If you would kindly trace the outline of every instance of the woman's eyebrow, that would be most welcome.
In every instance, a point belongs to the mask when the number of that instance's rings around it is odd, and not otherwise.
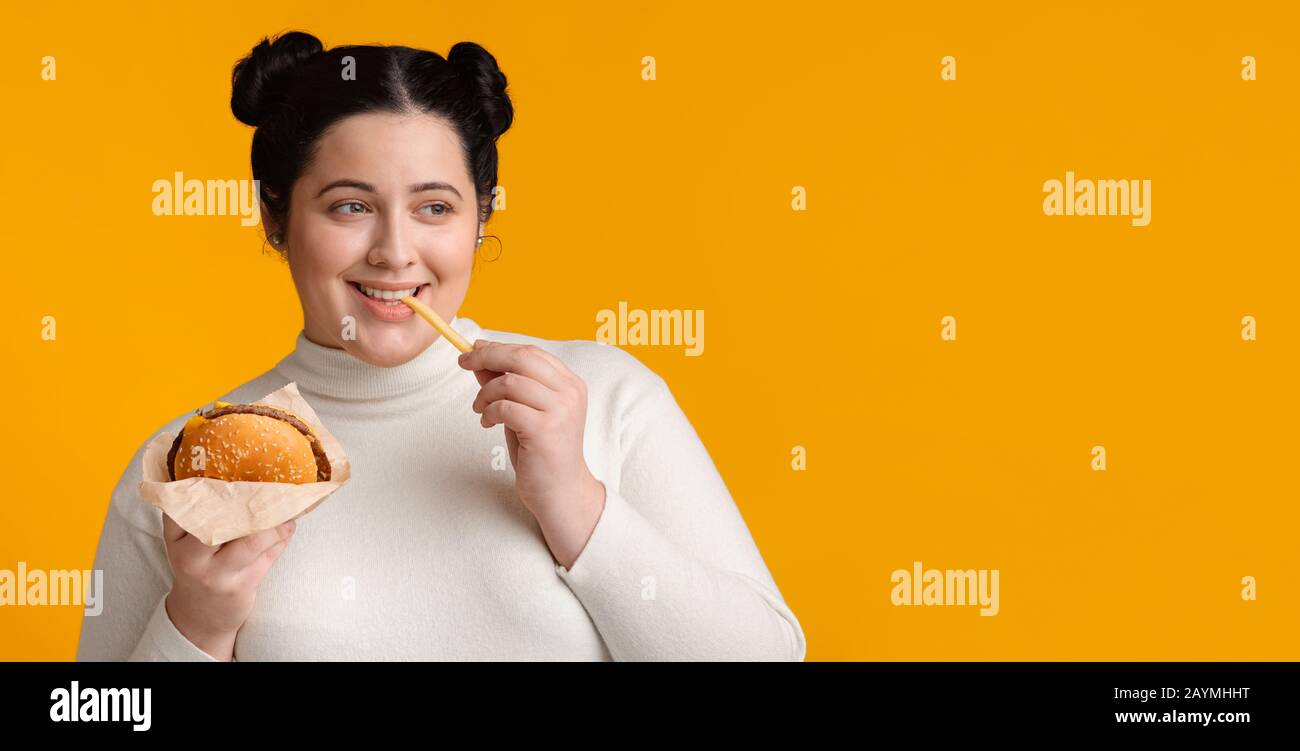
[[[342,187],[350,187],[372,193],[376,192],[373,186],[364,182],[352,179],[341,179],[330,183],[323,188],[317,195],[318,198],[330,190]]]
[[[431,181],[410,186],[410,192],[416,193],[433,190],[443,190],[448,191],[463,199],[460,193],[455,187],[448,183],[440,181]]]
[[[318,194],[318,198],[330,190],[343,187],[349,187],[372,193],[376,192],[373,186],[362,181],[351,179],[340,179],[327,184]],[[448,183],[440,181],[431,181],[413,185],[409,188],[412,193],[416,193],[433,190],[447,190],[463,200],[462,195],[455,187]]]

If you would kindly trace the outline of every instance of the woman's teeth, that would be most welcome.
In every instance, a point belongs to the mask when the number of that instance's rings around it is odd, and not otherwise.
[[[404,290],[381,290],[370,288],[360,284],[354,285],[367,296],[384,302],[388,305],[399,305],[401,299],[408,296],[414,296],[419,289],[419,287],[412,288]]]

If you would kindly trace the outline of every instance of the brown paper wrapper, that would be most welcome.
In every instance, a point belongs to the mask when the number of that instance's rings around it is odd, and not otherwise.
[[[213,546],[274,527],[307,514],[350,479],[350,466],[341,446],[320,421],[313,409],[299,394],[296,384],[292,382],[253,403],[291,410],[311,426],[321,442],[331,466],[331,481],[299,484],[274,482],[226,481],[220,479],[196,477],[170,482],[165,459],[178,432],[166,432],[158,435],[146,447],[142,460],[143,479],[139,486],[141,497],[167,514],[182,528],[205,544]]]

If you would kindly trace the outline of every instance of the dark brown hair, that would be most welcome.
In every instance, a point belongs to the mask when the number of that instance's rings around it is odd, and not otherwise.
[[[498,166],[497,139],[510,128],[514,110],[506,90],[507,80],[491,54],[474,42],[455,43],[445,59],[437,53],[403,46],[339,46],[326,51],[315,35],[293,30],[273,40],[265,38],[233,68],[231,106],[236,119],[255,127],[251,155],[253,177],[261,183],[259,198],[280,228],[286,227],[291,186],[312,162],[319,137],[333,124],[349,115],[368,112],[425,112],[443,117],[459,135],[467,168],[475,188],[481,222],[489,219]],[[345,63],[354,77],[344,77]]]

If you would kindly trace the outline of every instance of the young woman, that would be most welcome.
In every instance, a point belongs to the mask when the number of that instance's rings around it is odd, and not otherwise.
[[[112,494],[95,563],[105,573],[104,613],[84,619],[78,657],[84,660],[323,660],[420,659],[581,660],[803,660],[806,643],[704,446],[663,380],[627,352],[591,341],[556,341],[484,328],[457,313],[464,299],[497,179],[497,140],[510,126],[514,112],[495,58],[475,43],[458,43],[447,56],[400,46],[347,46],[325,50],[313,35],[295,31],[260,43],[234,68],[232,106],[236,118],[254,127],[252,161],[269,242],[286,258],[305,318],[293,349],[277,366],[219,399],[249,403],[293,381],[349,455],[353,479],[313,512],[294,522],[211,548],[138,497],[143,443]],[[475,345],[463,355],[392,296],[412,292]],[[188,412],[158,430],[179,431]]]

